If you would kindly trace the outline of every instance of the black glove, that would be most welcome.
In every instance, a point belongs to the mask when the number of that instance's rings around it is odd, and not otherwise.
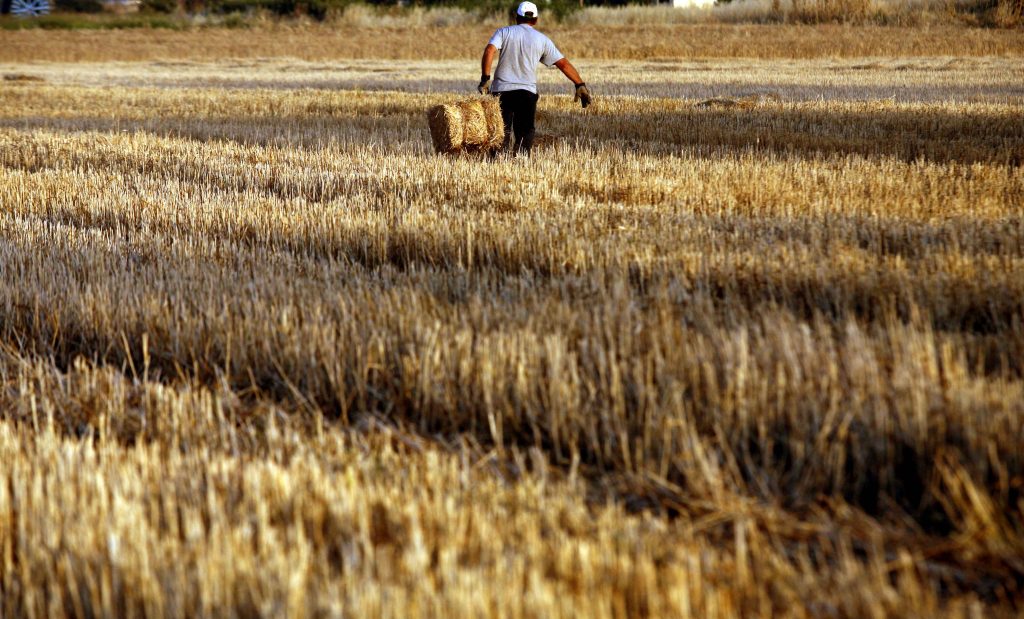
[[[592,97],[585,83],[581,82],[575,86],[575,91],[574,102],[579,101],[584,109],[590,105],[592,101]]]
[[[481,95],[486,95],[489,89],[490,75],[483,74],[477,89]]]

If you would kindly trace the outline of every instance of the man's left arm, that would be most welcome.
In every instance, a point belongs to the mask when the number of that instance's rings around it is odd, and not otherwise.
[[[574,101],[580,101],[583,108],[588,107],[592,101],[592,97],[586,85],[576,69],[568,59],[563,57],[553,64],[575,85],[575,94]]]

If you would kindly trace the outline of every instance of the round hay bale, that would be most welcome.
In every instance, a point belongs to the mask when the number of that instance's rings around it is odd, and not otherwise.
[[[438,105],[428,110],[428,121],[432,140],[436,153],[450,153],[455,152],[462,148],[464,141],[463,122],[461,108],[456,105]]]
[[[474,152],[495,150],[503,145],[505,135],[504,124],[501,114],[500,101],[495,97],[480,97],[460,101],[453,104],[440,105],[430,108],[427,113],[432,142],[437,153],[455,153],[464,150]]]
[[[462,116],[462,141],[463,147],[483,148],[489,142],[489,133],[487,120],[482,102],[478,99],[462,100],[456,104]]]
[[[488,139],[485,145],[486,149],[491,150],[499,148],[503,145],[505,134],[504,127],[504,123],[501,112],[500,101],[497,97],[487,97],[482,103],[487,123],[488,135]]]

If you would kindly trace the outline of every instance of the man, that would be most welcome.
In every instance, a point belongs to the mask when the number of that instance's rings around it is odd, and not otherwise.
[[[548,37],[534,29],[538,20],[538,8],[533,2],[522,2],[516,9],[516,25],[497,29],[483,52],[481,80],[478,89],[481,94],[489,93],[499,97],[506,136],[504,150],[508,149],[515,134],[514,152],[530,154],[535,132],[535,117],[538,98],[536,80],[536,67],[538,63],[557,67],[575,86],[575,99],[585,108],[590,104],[592,99],[588,89],[575,68],[559,51]],[[493,84],[488,88],[491,78],[490,72],[495,54],[500,50],[500,54]]]

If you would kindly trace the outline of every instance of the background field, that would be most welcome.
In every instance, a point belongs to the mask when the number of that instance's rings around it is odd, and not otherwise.
[[[542,143],[532,160],[437,157],[430,152],[424,110],[473,88],[485,27],[361,30],[358,42],[330,28],[156,32],[5,32],[0,59],[0,611],[3,616],[321,616],[454,617],[1017,616],[1024,596],[1024,122],[1021,31],[833,26],[665,25],[661,31],[623,23],[554,31],[600,99],[585,113],[572,105],[567,83],[545,73],[539,119]]]
[[[342,24],[337,27],[275,25],[254,30],[200,29],[182,31],[139,29],[108,31],[60,31],[30,30],[5,32],[3,60],[30,62],[136,61],[145,60],[205,60],[222,61],[226,58],[253,58],[284,57],[308,60],[343,59],[461,60],[470,69],[494,28],[494,23],[473,23],[433,27],[365,27]],[[941,24],[920,28],[912,28],[826,24],[813,25],[777,24],[681,24],[648,23],[611,25],[596,23],[578,27],[556,26],[545,29],[569,57],[595,60],[719,58],[823,58],[881,56],[1020,56],[1024,43],[1020,29],[980,29]]]

